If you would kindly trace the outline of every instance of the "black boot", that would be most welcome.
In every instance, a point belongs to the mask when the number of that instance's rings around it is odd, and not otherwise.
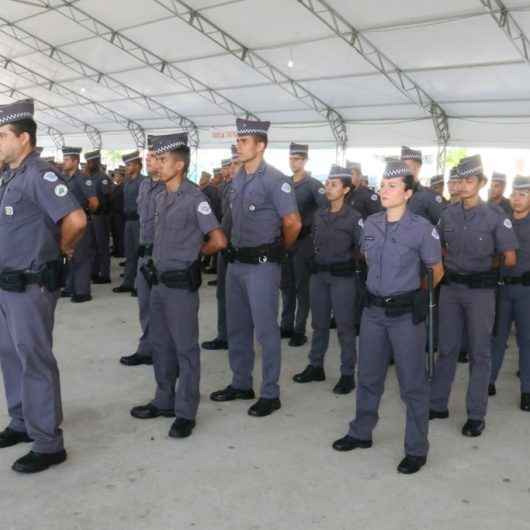
[[[129,287],[124,285],[120,285],[120,286],[114,288],[111,290],[115,293],[131,293],[136,290],[132,287]]]
[[[462,435],[469,437],[476,437],[480,436],[485,428],[485,421],[481,420],[473,420],[469,419],[465,424],[462,429]]]
[[[496,394],[497,393],[495,384],[489,384],[488,387],[488,395],[491,396],[495,396]]]
[[[431,409],[430,408],[429,415],[429,420],[438,419],[447,419],[449,416],[449,412],[448,410],[442,411],[438,411]]]
[[[282,328],[280,329],[281,337],[282,339],[287,338],[291,338],[293,335],[293,330],[289,328]]]
[[[228,349],[228,345],[227,341],[219,338],[216,338],[210,341],[206,341],[201,344],[201,347],[206,350],[226,350]]]
[[[210,396],[210,400],[218,402],[222,402],[238,400],[248,400],[255,399],[255,394],[253,389],[236,389],[229,385],[224,389],[214,392]]]
[[[13,446],[20,443],[28,443],[33,441],[27,433],[13,430],[11,428],[7,427],[4,431],[0,432],[0,448],[5,448]]]
[[[342,375],[337,383],[333,389],[333,393],[341,395],[345,395],[351,393],[355,387],[355,381],[353,375]]]
[[[183,418],[177,418],[172,425],[169,433],[169,437],[176,438],[185,438],[190,436],[195,426],[195,421]]]
[[[349,435],[347,435],[342,438],[335,441],[332,446],[336,451],[344,452],[349,451],[360,448],[364,449],[371,448],[373,443],[372,440],[361,440],[353,437]]]
[[[398,472],[404,474],[413,474],[419,471],[425,464],[427,459],[425,457],[406,455],[404,459],[400,463],[397,469]]]
[[[160,409],[151,403],[146,404],[148,405],[137,406],[132,408],[130,412],[132,417],[139,419],[152,419],[160,417],[175,417],[175,412],[171,409]]]
[[[323,367],[315,367],[309,364],[303,371],[293,376],[293,381],[300,383],[306,383],[316,381],[324,381],[326,377]]]
[[[256,417],[263,417],[267,416],[271,414],[275,411],[281,408],[281,403],[279,399],[275,399],[259,398],[257,402],[251,406],[248,410],[248,415]]]
[[[293,332],[288,344],[289,346],[294,347],[298,347],[303,345],[307,343],[307,336],[304,335],[299,333]]]
[[[73,295],[71,298],[71,302],[74,303],[81,303],[88,302],[92,300],[92,296],[90,295]]]
[[[521,410],[530,412],[530,393],[522,393],[521,395],[521,399],[520,406]]]
[[[458,362],[464,364],[465,364],[469,362],[468,353],[464,351],[462,351],[459,353]]]
[[[24,473],[29,474],[43,471],[54,465],[57,465],[63,462],[67,459],[66,451],[62,450],[55,453],[38,453],[31,451],[21,458],[19,459],[13,464],[12,469],[20,473]]]
[[[128,356],[124,356],[120,358],[120,363],[123,365],[128,366],[151,365],[153,365],[153,361],[151,357],[147,355],[143,355],[138,353],[133,354]]]

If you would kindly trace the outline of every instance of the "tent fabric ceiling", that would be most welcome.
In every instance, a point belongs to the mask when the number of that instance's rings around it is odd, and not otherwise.
[[[271,143],[282,146],[293,139],[327,147],[335,146],[335,138],[323,111],[311,108],[306,97],[295,97],[285,81],[273,84],[263,68],[254,69],[195,28],[176,17],[171,9],[183,9],[181,1],[167,0],[3,0],[0,21],[0,103],[7,103],[22,95],[36,98],[43,146],[54,145],[45,134],[50,126],[63,134],[65,141],[91,147],[85,128],[89,125],[100,132],[104,148],[134,148],[134,139],[125,126],[129,121],[138,130],[154,133],[177,129],[180,115],[194,124],[203,147],[229,143],[237,111],[231,105],[273,122]],[[371,0],[326,0],[327,5],[343,17],[430,96],[448,116],[450,144],[526,148],[530,139],[530,65],[480,0],[382,0],[376,3]],[[381,147],[406,143],[435,146],[437,138],[431,115],[404,95],[367,61],[298,0],[184,0],[188,6],[292,80],[344,119],[349,147]],[[491,0],[492,6],[504,5],[523,32],[530,36],[530,0]],[[78,121],[60,119],[64,112]],[[116,114],[101,112],[102,107]]]

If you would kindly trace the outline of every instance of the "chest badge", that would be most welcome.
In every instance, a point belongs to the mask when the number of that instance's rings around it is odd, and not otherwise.
[[[256,206],[254,204],[250,204],[248,208],[249,211],[254,212],[256,210]]]
[[[14,214],[14,210],[12,206],[6,206],[4,211],[6,216],[13,216]]]

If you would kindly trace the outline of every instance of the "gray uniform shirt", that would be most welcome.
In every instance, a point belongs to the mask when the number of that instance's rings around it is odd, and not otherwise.
[[[352,207],[346,203],[341,210],[335,213],[331,212],[329,208],[322,208],[317,211],[314,217],[313,234],[313,242],[315,250],[315,261],[319,264],[324,265],[347,262],[353,260],[353,253],[355,248],[360,248],[363,221],[361,215]]]
[[[359,186],[350,192],[350,203],[361,215],[364,220],[369,216],[382,210],[382,206],[380,200],[379,195],[370,189],[363,186]]]
[[[207,199],[198,187],[185,180],[176,192],[170,192],[165,189],[156,195],[156,206],[154,249],[154,261],[159,272],[174,270],[179,270],[189,267],[194,261],[198,259],[205,235],[220,227],[218,222]]]
[[[439,227],[443,245],[447,251],[445,259],[446,268],[451,271],[463,273],[484,272],[491,270],[493,265],[492,258],[498,254],[510,250],[516,250],[518,245],[511,221],[498,206],[489,205],[481,201],[476,207],[466,210],[461,203],[454,204],[447,207],[442,214]]]
[[[364,224],[361,249],[366,256],[368,268],[367,288],[373,294],[379,296],[392,296],[416,290],[420,287],[420,282],[422,266],[430,267],[442,261],[441,252],[440,237],[437,231],[427,220],[407,210],[398,223],[387,223],[385,212],[380,212],[369,217]]]
[[[136,178],[126,181],[124,185],[124,214],[134,214],[138,213],[138,206],[137,202],[141,183],[145,180],[139,174]]]
[[[84,175],[78,170],[70,177],[64,174],[62,178],[63,178],[70,191],[82,208],[87,208],[89,199],[97,196],[95,183],[91,178]]]
[[[443,198],[430,189],[418,184],[417,188],[407,205],[409,211],[426,219],[432,224],[436,226],[438,224],[441,214],[444,209]]]
[[[517,251],[517,263],[515,267],[511,268],[503,267],[503,274],[507,276],[520,276],[530,271],[530,215],[527,215],[525,218],[517,220],[512,218],[513,229],[518,241],[519,247]]]
[[[505,197],[502,197],[500,201],[497,205],[498,206],[509,216],[511,216],[513,212],[512,206],[511,205],[510,200]],[[491,204],[495,205],[496,203],[492,202],[494,201],[489,200],[488,203]]]
[[[279,171],[263,161],[254,174],[247,174],[243,166],[235,176],[231,185],[230,205],[232,217],[232,225],[231,242],[234,247],[253,247],[275,243],[280,240],[282,229],[282,218],[298,211],[292,185],[290,181]]]
[[[140,219],[140,240],[141,244],[152,244],[154,239],[156,204],[156,196],[165,189],[165,185],[160,181],[154,181],[149,178],[141,180],[139,188],[137,203],[138,212]]]
[[[68,214],[80,207],[63,180],[55,173],[49,164],[40,158],[34,150],[15,171],[8,170],[3,174],[0,189],[0,270],[26,270],[38,272],[45,263],[58,259],[60,252],[59,242],[60,232],[57,223]]]
[[[304,178],[297,182],[293,181],[295,196],[303,227],[310,227],[313,223],[313,219],[316,211],[319,208],[328,206],[328,201],[325,195],[325,190],[324,186],[321,182],[307,174],[305,174]]]

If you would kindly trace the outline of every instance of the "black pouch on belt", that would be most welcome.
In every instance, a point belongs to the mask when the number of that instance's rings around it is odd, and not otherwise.
[[[147,263],[143,264],[140,268],[140,272],[141,272],[149,288],[152,288],[153,286],[158,284],[158,280],[157,271],[155,266],[153,260],[149,259]]]
[[[21,271],[5,271],[0,274],[0,289],[9,292],[23,292],[26,290],[27,282],[24,273]]]
[[[526,272],[522,275],[522,285],[525,286],[530,286],[530,271]]]
[[[47,263],[41,273],[41,283],[48,291],[53,292],[65,287],[66,284],[67,268],[66,258],[61,257],[54,261]]]
[[[330,274],[335,277],[353,277],[355,273],[355,265],[352,261],[351,263],[339,263],[330,265]]]
[[[424,289],[419,289],[414,296],[413,301],[412,315],[413,323],[416,325],[423,322],[427,319],[428,307],[428,291]]]

